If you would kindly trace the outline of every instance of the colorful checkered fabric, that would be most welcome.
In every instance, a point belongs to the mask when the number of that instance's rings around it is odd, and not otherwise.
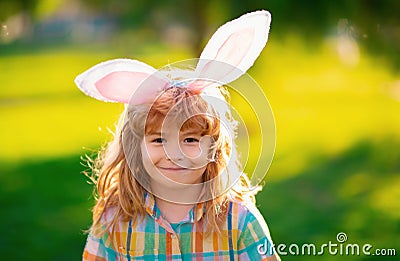
[[[155,203],[154,197],[147,193],[145,197],[146,216],[143,220],[139,220],[136,226],[132,226],[132,222],[120,222],[114,233],[112,241],[108,232],[101,239],[89,234],[83,255],[83,260],[263,260],[274,253],[273,247],[268,228],[262,216],[255,206],[248,206],[240,202],[230,202],[228,214],[221,229],[221,233],[213,232],[207,237],[205,235],[206,229],[203,225],[203,204],[198,204],[192,209],[184,220],[172,226],[161,214]]]

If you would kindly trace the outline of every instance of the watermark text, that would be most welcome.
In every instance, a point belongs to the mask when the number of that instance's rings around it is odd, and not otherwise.
[[[336,241],[328,241],[328,243],[325,243],[318,246],[312,243],[298,244],[293,243],[289,245],[285,244],[272,245],[271,247],[280,255],[283,256],[291,255],[296,256],[318,256],[326,254],[332,255],[351,256],[357,256],[364,255],[369,256],[373,255],[378,256],[396,256],[396,248],[375,248],[370,244],[364,244],[362,245],[354,243],[346,243],[347,239],[347,233],[341,232],[337,234]],[[268,250],[268,246],[271,245],[266,239],[265,242],[259,245],[257,249],[260,254],[266,254]]]

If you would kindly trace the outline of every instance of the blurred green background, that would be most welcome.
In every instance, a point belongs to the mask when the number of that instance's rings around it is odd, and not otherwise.
[[[313,1],[278,0],[232,1],[157,0],[153,1],[65,0],[0,0],[0,138],[0,252],[1,260],[80,260],[86,237],[84,232],[91,224],[92,187],[81,172],[87,169],[82,163],[81,156],[92,155],[111,137],[107,128],[112,129],[123,107],[116,104],[107,104],[86,97],[73,84],[74,77],[94,64],[117,57],[128,57],[143,61],[157,68],[184,59],[198,57],[208,38],[223,23],[249,11],[260,9],[268,9],[273,17],[269,42],[249,73],[264,89],[274,112],[277,128],[277,146],[274,160],[266,178],[264,190],[258,194],[258,205],[269,225],[275,244],[313,243],[319,246],[327,242],[337,243],[336,234],[346,232],[349,243],[362,245],[367,243],[376,248],[396,249],[397,257],[329,255],[326,250],[324,256],[282,256],[282,260],[397,260],[400,253],[400,47],[400,2],[395,0]],[[248,169],[255,162],[253,153]]]

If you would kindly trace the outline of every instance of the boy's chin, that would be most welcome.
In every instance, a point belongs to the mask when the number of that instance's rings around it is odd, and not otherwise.
[[[189,189],[201,186],[201,183],[194,181],[190,181],[184,180],[186,181],[171,179],[169,179],[166,177],[162,179],[153,179],[151,182],[154,186],[162,188],[168,188],[181,189],[181,190],[185,189]]]

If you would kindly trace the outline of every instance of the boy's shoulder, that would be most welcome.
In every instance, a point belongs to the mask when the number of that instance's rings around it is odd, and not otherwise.
[[[270,232],[266,221],[254,202],[250,201],[236,200],[229,199],[229,212],[232,218],[232,224],[237,227],[240,231],[244,231],[249,229],[253,231],[259,231],[256,233],[263,233],[269,236]]]
[[[108,223],[113,220],[116,214],[117,214],[118,208],[116,207],[107,207],[103,212],[102,217],[101,219],[102,223]]]
[[[249,216],[247,215],[259,217],[261,215],[254,201],[246,201],[239,199],[230,198],[228,199],[229,205],[229,211],[232,215],[245,216]]]

